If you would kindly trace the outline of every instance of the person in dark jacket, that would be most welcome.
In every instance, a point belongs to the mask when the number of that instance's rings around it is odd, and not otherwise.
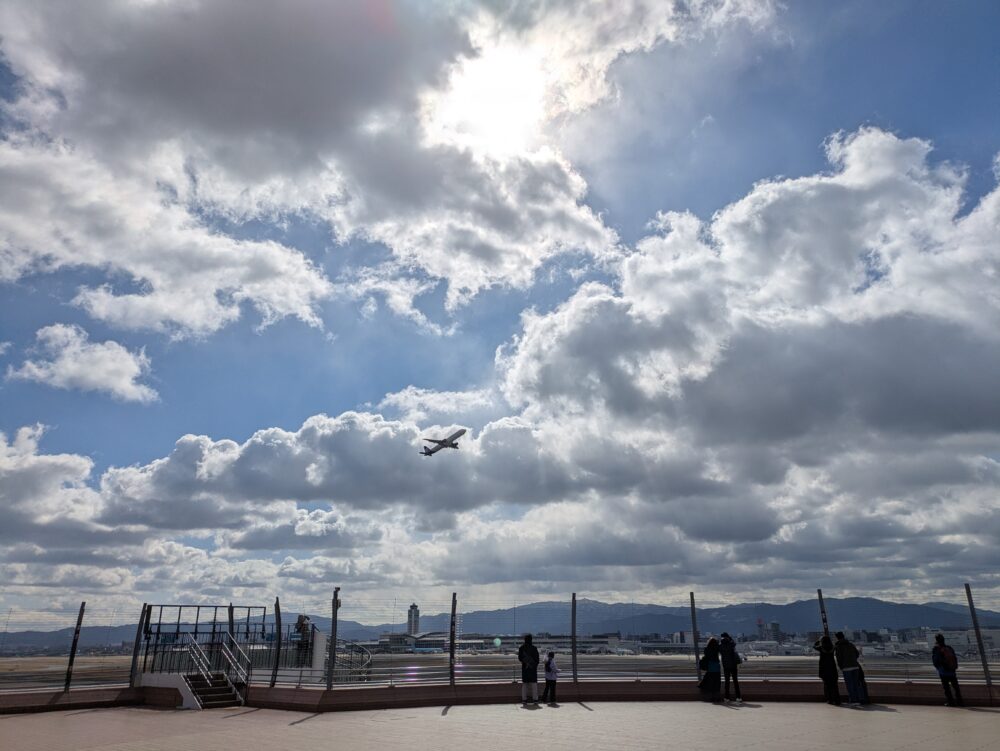
[[[834,651],[837,663],[843,675],[844,681],[848,691],[849,703],[854,706],[869,702],[861,677],[859,657],[860,653],[856,646],[847,640],[843,632],[837,632],[835,636],[837,640],[834,646]]]
[[[727,632],[722,632],[719,645],[721,662],[724,678],[724,699],[729,702],[730,696],[730,680],[732,680],[734,691],[734,697],[737,703],[742,703],[742,698],[738,678],[738,666],[743,660],[737,652],[735,642]]]
[[[837,706],[841,705],[838,683],[838,673],[833,643],[828,634],[824,636],[814,644],[814,648],[819,654],[819,677],[823,682],[825,698],[828,704]]]
[[[944,635],[939,633],[935,638],[936,644],[932,651],[932,662],[937,671],[944,690],[948,706],[964,706],[957,678],[958,660],[953,648],[945,643]],[[954,697],[951,690],[954,689]]]
[[[721,665],[719,643],[714,637],[709,639],[699,665],[705,672],[701,682],[699,685],[704,701],[719,702],[721,698]]]
[[[528,690],[530,685],[532,696],[532,702],[538,705],[538,682],[537,669],[540,662],[539,650],[532,644],[532,634],[526,634],[518,652],[518,658],[521,664],[522,676],[521,696],[523,705],[528,706]]]

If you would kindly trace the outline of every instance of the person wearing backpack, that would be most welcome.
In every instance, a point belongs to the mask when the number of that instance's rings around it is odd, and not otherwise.
[[[532,643],[533,639],[531,634],[525,634],[523,642],[518,651],[518,659],[521,664],[522,676],[521,696],[523,706],[528,706],[528,687],[531,686],[532,700],[534,704],[538,705],[538,683],[537,668],[540,662],[539,651]]]
[[[556,705],[556,687],[559,671],[555,661],[555,653],[550,650],[544,663],[545,687],[541,699],[542,703],[547,703],[551,706]]]
[[[948,706],[964,706],[957,678],[958,659],[953,648],[945,643],[944,635],[939,633],[935,636],[936,645],[932,651],[932,662],[937,671],[944,690]],[[954,697],[951,690],[954,689]]]
[[[727,632],[722,632],[719,646],[724,680],[724,701],[730,701],[730,679],[733,683],[735,702],[742,703],[740,687],[738,680],[738,665],[743,661],[736,649],[736,645],[733,639]]]

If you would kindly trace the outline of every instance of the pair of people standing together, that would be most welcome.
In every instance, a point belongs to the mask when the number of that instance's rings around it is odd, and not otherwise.
[[[865,705],[870,703],[864,672],[859,660],[860,652],[854,644],[847,640],[843,632],[837,632],[835,644],[827,634],[814,644],[814,648],[819,654],[819,676],[823,682],[825,699],[829,704],[839,706],[841,701],[838,685],[838,665],[848,692],[849,706]]]
[[[527,707],[529,686],[532,696],[532,703],[539,704],[538,689],[538,668],[540,661],[539,651],[532,643],[533,639],[531,634],[526,634],[523,642],[518,651],[518,658],[521,665],[522,676],[521,687],[522,705]],[[559,670],[555,662],[555,652],[549,651],[544,664],[545,686],[541,700],[551,706],[556,704],[556,686]]]
[[[704,700],[716,702],[722,698],[720,691],[724,677],[724,701],[730,701],[730,682],[732,681],[736,703],[741,703],[742,699],[738,678],[738,666],[743,660],[736,650],[735,642],[728,633],[722,632],[720,641],[713,637],[709,639],[699,665],[705,674],[699,686],[702,692]]]

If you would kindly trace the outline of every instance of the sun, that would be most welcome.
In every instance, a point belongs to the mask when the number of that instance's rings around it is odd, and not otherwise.
[[[529,152],[541,145],[545,113],[546,78],[542,59],[529,49],[515,46],[495,46],[484,50],[479,56],[465,60],[453,71],[445,90],[429,95],[425,100],[425,128],[430,141],[464,146],[479,154],[502,157]]]

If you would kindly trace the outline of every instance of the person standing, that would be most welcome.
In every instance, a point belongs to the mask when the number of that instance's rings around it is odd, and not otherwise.
[[[945,637],[940,633],[935,636],[936,644],[932,651],[932,662],[937,671],[944,690],[948,706],[964,706],[957,678],[958,659],[954,649],[945,643]]]
[[[859,659],[860,653],[856,646],[847,640],[843,632],[837,632],[835,636],[837,640],[834,649],[836,661],[840,668],[847,688],[850,705],[856,706],[867,702],[867,697],[861,680]]]
[[[734,698],[737,703],[742,703],[741,691],[738,680],[738,666],[743,660],[737,652],[735,642],[727,632],[722,632],[719,646],[722,668],[724,676],[724,699],[729,702],[730,696],[730,680],[732,680],[734,691]]]
[[[559,671],[555,661],[555,653],[550,650],[544,663],[545,687],[541,699],[542,703],[547,703],[551,706],[556,704],[556,687]]]
[[[721,669],[720,652],[718,640],[713,637],[708,640],[700,665],[705,672],[703,679],[699,685],[704,701],[718,702],[722,699],[720,693],[721,683]]]
[[[821,639],[815,642],[814,647],[819,653],[819,676],[823,683],[824,691],[824,696],[828,704],[837,706],[841,705],[838,683],[838,674],[833,642],[828,635],[824,635]]]
[[[528,706],[528,690],[530,685],[533,703],[538,705],[538,681],[537,670],[540,660],[538,649],[532,643],[533,639],[531,634],[525,634],[523,642],[518,651],[518,659],[521,664],[522,678],[521,696],[523,705]]]

